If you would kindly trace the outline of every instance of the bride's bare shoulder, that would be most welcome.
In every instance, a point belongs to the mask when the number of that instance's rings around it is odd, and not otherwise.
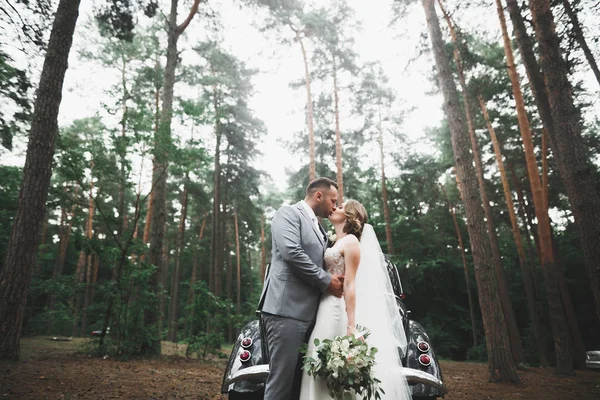
[[[353,234],[348,234],[341,239],[343,240],[340,244],[340,251],[343,255],[348,249],[356,250],[354,249],[359,248],[359,243],[360,243],[357,237]]]

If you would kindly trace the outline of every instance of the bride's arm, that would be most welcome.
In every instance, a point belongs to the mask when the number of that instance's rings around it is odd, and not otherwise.
[[[355,279],[357,270],[360,263],[360,244],[357,238],[353,235],[349,235],[343,249],[345,264],[344,295],[346,306],[346,310],[348,318],[348,324],[347,333],[348,335],[352,334],[356,331],[355,327],[356,323],[355,318],[356,300]]]

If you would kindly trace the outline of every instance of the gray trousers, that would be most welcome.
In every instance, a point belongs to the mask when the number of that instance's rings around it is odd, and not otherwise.
[[[264,400],[292,400],[299,397],[301,370],[299,348],[306,340],[308,330],[313,325],[311,321],[303,321],[274,315],[262,312],[261,316],[264,326],[270,358],[269,366],[270,372],[266,382]]]

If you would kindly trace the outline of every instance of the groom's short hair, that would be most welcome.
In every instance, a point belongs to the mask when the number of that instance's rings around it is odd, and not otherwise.
[[[338,189],[338,186],[336,182],[328,178],[324,177],[319,178],[315,179],[309,183],[306,189],[306,196],[309,197],[313,196],[317,191],[326,189],[329,190],[332,186]]]

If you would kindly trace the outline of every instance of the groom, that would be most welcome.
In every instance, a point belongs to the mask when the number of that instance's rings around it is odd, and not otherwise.
[[[328,178],[318,178],[308,184],[304,200],[290,206],[282,206],[275,214],[271,223],[272,239],[272,258],[269,274],[265,282],[259,305],[265,330],[270,358],[270,373],[266,382],[264,400],[288,400],[292,395],[295,379],[299,370],[299,355],[298,348],[306,341],[307,332],[314,321],[321,294],[326,291],[341,298],[343,291],[343,276],[331,276],[324,268],[324,253],[327,246],[326,232],[319,223],[317,217],[327,218],[335,211],[338,197],[337,184]]]

